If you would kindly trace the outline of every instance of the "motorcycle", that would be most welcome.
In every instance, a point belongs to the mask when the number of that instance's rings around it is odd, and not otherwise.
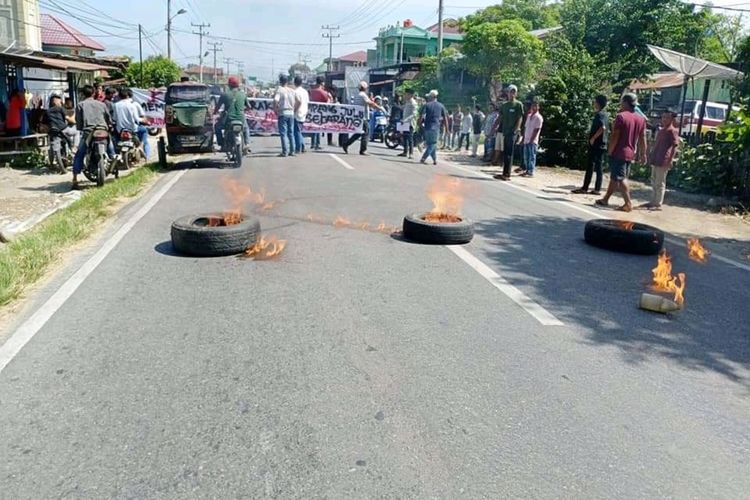
[[[230,122],[228,129],[225,133],[224,141],[228,161],[234,165],[237,168],[241,167],[243,154],[243,122],[238,120],[234,120]]]
[[[384,139],[385,145],[390,149],[395,149],[403,144],[403,133],[397,130],[397,125],[391,122],[388,126],[385,132]]]
[[[84,163],[83,174],[89,181],[94,182],[100,187],[104,185],[105,179],[109,173],[113,173],[115,178],[119,178],[119,172],[108,159],[107,148],[110,137],[109,130],[105,127],[95,127],[93,131],[87,136],[86,143],[87,148]]]
[[[50,162],[52,167],[60,173],[64,173],[67,171],[67,167],[71,165],[73,156],[70,146],[67,139],[61,130],[52,128],[49,132],[50,148]]]
[[[119,139],[117,145],[117,150],[120,155],[121,161],[125,170],[129,169],[130,167],[138,162],[141,155],[145,156],[141,150],[141,143],[136,133],[129,130],[122,130],[119,135]]]

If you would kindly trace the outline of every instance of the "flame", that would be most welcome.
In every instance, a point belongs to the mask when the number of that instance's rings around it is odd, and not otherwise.
[[[257,260],[265,260],[274,258],[280,255],[283,251],[286,245],[286,240],[280,240],[274,236],[270,236],[267,238],[261,235],[261,238],[252,246],[246,250],[245,254],[249,256],[253,257]]]
[[[708,261],[708,256],[710,255],[710,251],[702,245],[699,239],[688,239],[687,241],[688,255],[690,259],[699,262],[704,263]]]
[[[344,227],[351,226],[352,222],[348,219],[344,217],[340,216],[339,216],[333,221],[333,225],[336,227]]]
[[[686,277],[685,273],[678,273],[677,277],[672,276],[672,267],[671,258],[665,250],[662,250],[658,257],[657,267],[652,270],[653,276],[653,280],[652,289],[658,291],[674,293],[674,302],[681,306],[684,304],[684,293]]]
[[[456,223],[462,220],[459,216],[453,214],[439,213],[434,213],[430,212],[430,213],[423,215],[422,219],[428,222],[439,223]]]
[[[459,179],[444,175],[436,175],[427,190],[429,199],[433,202],[433,209],[429,212],[432,214],[439,214],[458,215],[462,207],[466,189],[463,182]]]
[[[240,210],[225,210],[222,214],[224,220],[224,224],[227,226],[239,224],[242,220],[242,218]]]
[[[633,230],[635,223],[630,221],[616,221],[615,225],[620,228],[628,231]]]
[[[255,192],[250,185],[244,185],[237,180],[229,177],[224,177],[222,180],[222,185],[225,192],[229,198],[233,209],[241,209],[244,204],[249,203],[257,205],[264,205],[266,197],[265,191]]]

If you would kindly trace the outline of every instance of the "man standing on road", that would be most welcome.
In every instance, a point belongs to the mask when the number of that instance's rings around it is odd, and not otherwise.
[[[325,90],[323,77],[319,76],[316,79],[316,85],[310,92],[310,101],[317,103],[328,103],[332,100],[330,94]],[[313,133],[311,140],[311,148],[314,150],[321,150],[322,148],[320,144],[321,133]]]
[[[589,187],[593,174],[596,174],[594,190],[590,194],[600,195],[602,186],[603,168],[604,158],[607,148],[609,136],[609,118],[606,108],[608,101],[607,97],[601,94],[596,96],[593,105],[595,111],[590,130],[589,137],[589,147],[588,162],[583,184],[583,187],[572,191],[573,194],[584,194],[588,193]]]
[[[489,108],[489,113],[485,121],[483,132],[485,136],[484,149],[482,160],[483,162],[487,162],[491,161],[492,156],[495,146],[495,123],[498,117],[497,107],[494,103],[490,103]]]
[[[120,133],[125,130],[132,132],[137,136],[142,145],[146,160],[150,157],[150,146],[148,140],[148,131],[145,125],[146,119],[143,109],[140,105],[134,102],[132,98],[132,91],[124,87],[119,90],[119,101],[115,103],[113,107],[115,127],[115,137],[119,140]]]
[[[295,111],[297,108],[297,95],[294,89],[288,86],[289,81],[287,75],[280,75],[279,80],[279,86],[274,98],[275,108],[278,119],[278,128],[281,140],[282,151],[279,157],[291,156],[295,156],[295,144],[294,129]]]
[[[522,103],[516,99],[518,90],[515,85],[510,85],[507,90],[509,99],[502,105],[500,113],[501,120],[503,163],[503,173],[492,176],[496,179],[506,181],[511,181],[511,170],[515,146],[520,136],[521,125],[523,120],[524,109]]]
[[[294,133],[295,137],[295,153],[298,154],[305,153],[305,148],[303,132],[304,125],[309,107],[310,98],[307,90],[302,85],[302,78],[299,76],[295,76],[294,81],[295,90],[294,90],[297,97],[297,103],[295,109]]]
[[[627,93],[622,96],[620,110],[615,120],[609,145],[610,180],[607,191],[603,198],[595,201],[596,205],[607,206],[610,198],[616,190],[622,193],[624,204],[617,210],[627,212],[633,210],[627,180],[631,164],[637,153],[640,163],[646,163],[646,120],[634,111],[637,104],[637,97],[631,93]]]
[[[447,111],[443,105],[437,100],[438,94],[438,90],[431,90],[427,96],[428,102],[422,108],[423,125],[425,140],[427,146],[419,163],[425,164],[428,157],[432,157],[433,165],[437,165],[437,146],[441,125],[447,129]]]
[[[526,120],[524,132],[524,170],[521,175],[525,177],[533,177],[536,164],[537,151],[539,142],[540,134],[543,124],[543,118],[539,110],[539,102],[533,101],[530,108],[530,113]]]
[[[79,103],[76,108],[76,125],[81,132],[79,145],[74,159],[72,189],[78,189],[79,185],[77,179],[78,174],[82,172],[83,168],[83,164],[87,149],[87,140],[90,133],[97,127],[109,128],[112,122],[111,117],[104,103],[95,99],[93,86],[85,85],[82,90],[84,100]]]
[[[475,105],[475,111],[472,117],[472,152],[471,157],[476,157],[479,143],[484,123],[485,117],[479,105]]]
[[[450,149],[456,148],[460,137],[463,120],[463,115],[462,110],[460,105],[457,105],[455,110],[452,115],[451,124],[452,129],[451,132],[451,136],[449,144]],[[458,145],[458,149],[460,149],[460,145]]]
[[[671,166],[680,141],[679,134],[674,124],[675,115],[670,111],[664,111],[661,117],[661,128],[657,133],[653,149],[649,158],[649,162],[651,166],[651,176],[653,191],[652,200],[644,207],[654,210],[661,210],[665,194],[667,174]]]
[[[397,155],[403,157],[413,158],[414,134],[415,125],[417,114],[417,102],[414,98],[414,92],[411,88],[405,90],[405,101],[403,109],[403,113],[401,121],[402,125],[408,125],[410,130],[402,132],[404,147],[404,153]]]
[[[353,99],[353,104],[364,108],[363,133],[353,134],[341,147],[347,155],[348,149],[355,141],[360,140],[360,155],[368,155],[367,151],[367,147],[369,135],[369,126],[370,108],[377,109],[384,113],[384,108],[371,99],[367,94],[368,86],[367,82],[361,81],[359,85],[359,94]]]

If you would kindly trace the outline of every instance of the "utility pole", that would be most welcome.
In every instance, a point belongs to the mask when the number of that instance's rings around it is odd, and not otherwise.
[[[438,52],[438,56],[442,52],[443,48],[443,22],[444,4],[444,0],[439,0],[438,15],[438,46],[437,50]]]
[[[211,50],[213,53],[213,83],[217,85],[217,52],[222,50],[223,45],[222,42],[208,42],[207,45],[211,46]]]
[[[340,26],[334,26],[326,25],[322,26],[322,30],[327,30],[329,33],[323,33],[321,37],[329,39],[329,55],[327,69],[328,72],[331,72],[332,68],[332,47],[334,38],[338,38],[342,35],[338,34],[334,35],[333,32],[340,30]]]
[[[171,24],[172,20],[171,13],[171,0],[167,0],[167,58],[171,61]]]
[[[229,76],[230,68],[230,64],[234,62],[234,59],[232,58],[226,58],[226,56],[223,60],[223,61],[226,65],[226,74],[227,78]]]
[[[240,80],[240,83],[243,83],[244,77],[243,79],[244,66],[244,62],[240,61],[236,61],[237,66],[237,70],[238,76]]]
[[[192,33],[199,36],[199,51],[200,49],[199,58],[199,81],[203,84],[203,54],[204,56],[203,47],[203,37],[209,33],[207,32],[203,32],[204,28],[211,27],[210,23],[206,24],[195,24],[191,23],[191,26],[196,27],[200,30],[197,33],[193,31]]]
[[[144,71],[143,62],[142,39],[142,27],[139,23],[138,27],[139,33],[139,52],[140,74],[140,86],[144,88]]]
[[[274,82],[275,82],[277,77],[275,74],[275,60],[273,57],[271,60],[271,81]]]

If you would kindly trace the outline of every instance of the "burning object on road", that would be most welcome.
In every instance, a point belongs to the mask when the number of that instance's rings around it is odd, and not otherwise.
[[[260,233],[260,223],[257,218],[229,211],[222,213],[214,213],[185,216],[174,221],[171,227],[171,238],[174,249],[181,254],[200,257],[211,257],[241,254],[257,243]]]
[[[653,276],[651,289],[656,292],[672,293],[674,298],[670,299],[658,295],[647,293],[642,294],[640,302],[640,308],[648,310],[663,313],[673,312],[682,309],[684,304],[684,292],[686,284],[686,277],[685,273],[678,273],[676,277],[672,275],[672,268],[671,257],[664,249],[658,256],[657,265],[652,271]]]
[[[644,224],[628,221],[608,219],[595,219],[587,222],[585,226],[584,239],[588,244],[600,248],[619,252],[644,255],[657,255],[663,247],[665,233],[657,228]]]
[[[466,191],[466,187],[461,179],[440,175],[434,178],[428,189],[428,197],[433,203],[433,207],[428,213],[407,215],[403,222],[403,236],[407,239],[418,243],[448,245],[469,243],[473,238],[473,224],[468,220],[462,217],[460,213]]]
[[[688,239],[687,241],[688,257],[692,260],[696,262],[702,263],[706,263],[710,254],[709,250],[703,246],[699,239]]]

